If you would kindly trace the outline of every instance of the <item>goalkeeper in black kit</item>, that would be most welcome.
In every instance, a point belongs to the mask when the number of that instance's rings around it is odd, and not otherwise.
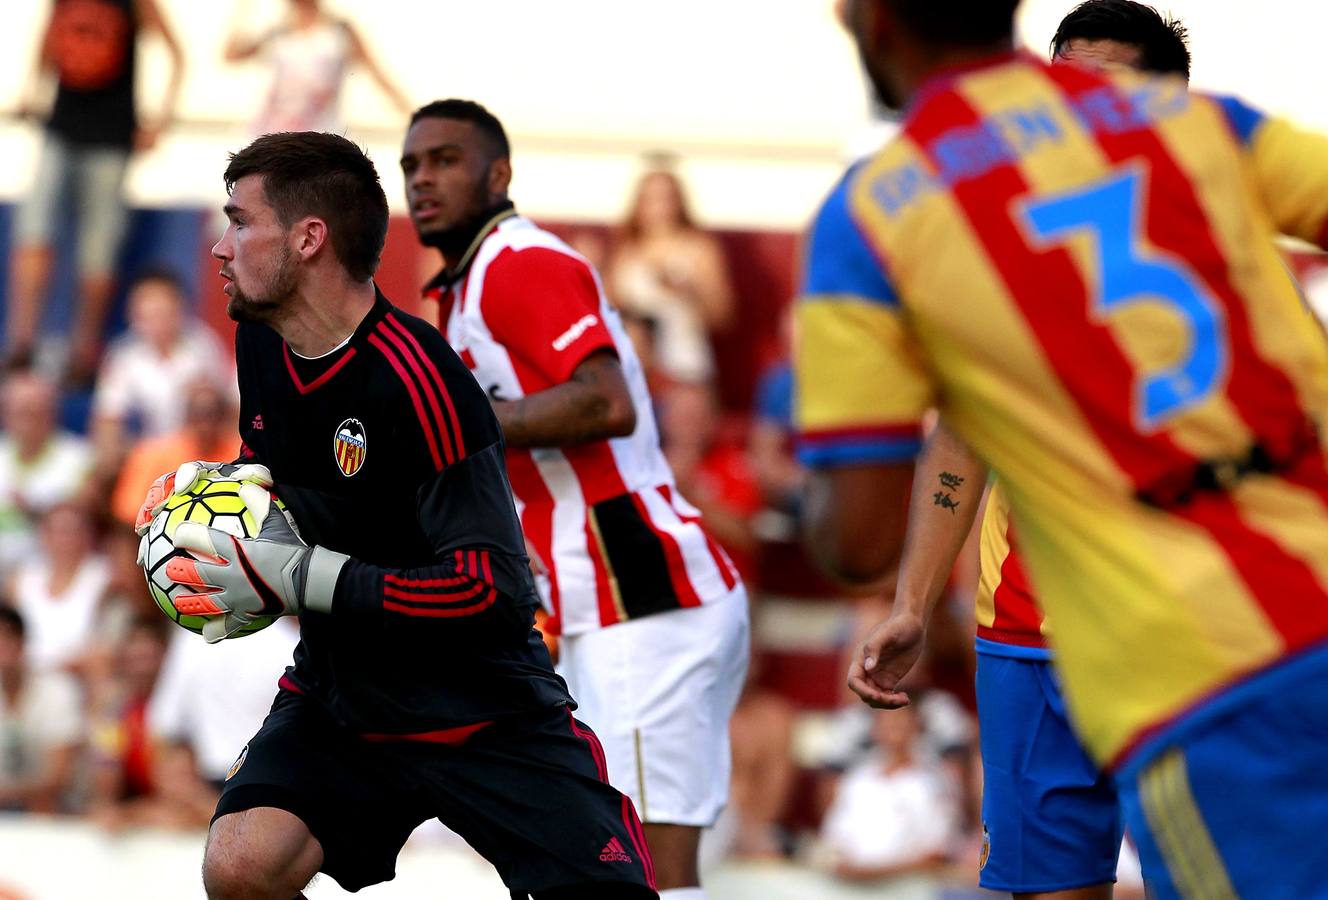
[[[515,898],[654,898],[652,862],[632,803],[608,785],[598,739],[571,714],[575,706],[533,626],[536,599],[505,469],[501,434],[486,396],[435,328],[393,307],[373,283],[389,220],[386,201],[372,162],[351,142],[329,133],[287,133],[262,136],[233,157],[226,172],[228,229],[212,251],[221,262],[230,317],[240,322],[236,338],[245,472],[261,484],[269,476],[299,530],[299,538],[274,506],[258,539],[238,539],[200,525],[181,525],[174,541],[194,556],[171,576],[193,590],[176,599],[181,608],[213,619],[204,634],[218,640],[264,615],[299,615],[302,637],[267,719],[242,753],[227,780],[208,837],[203,873],[209,898],[292,900],[319,870],[351,891],[393,878],[396,855],[414,828],[437,816],[495,866]],[[145,504],[147,515],[170,487],[159,482]]]

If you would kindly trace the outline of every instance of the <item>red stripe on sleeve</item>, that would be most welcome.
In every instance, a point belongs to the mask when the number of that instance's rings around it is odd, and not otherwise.
[[[496,591],[490,590],[487,596],[480,602],[471,606],[458,608],[446,607],[438,607],[418,608],[386,600],[383,604],[383,609],[405,615],[427,618],[452,618],[463,617],[476,614],[483,611],[494,604],[497,598]]]
[[[400,323],[391,312],[384,319],[399,332],[413,349],[431,378],[442,400],[448,414],[446,423],[451,432],[458,459],[465,458],[466,454],[462,430],[451,397],[439,372],[432,360],[420,345],[415,337]]]
[[[409,588],[430,588],[447,587],[465,583],[470,580],[467,576],[461,575],[445,578],[423,579],[409,579],[390,574],[384,577],[389,584]]]
[[[432,429],[418,392],[412,380],[400,362],[391,352],[387,345],[375,334],[369,334],[368,339],[373,346],[380,351],[391,365],[407,389],[426,439],[430,455],[437,471],[441,471],[444,467]]]
[[[408,592],[386,585],[383,590],[384,596],[417,603],[443,604],[448,603],[460,603],[470,600],[490,586],[481,582],[475,581],[469,581],[469,585],[466,589],[449,592],[438,592],[430,593]]]
[[[376,330],[377,334],[387,339],[399,352],[400,356],[415,375],[420,389],[436,424],[441,442],[443,458],[447,465],[451,465],[457,460],[448,431],[444,424],[443,415],[436,395],[415,358],[408,350],[404,343],[384,322],[380,322]]]
[[[479,576],[484,583],[493,586],[494,582],[491,570],[490,559],[490,555],[488,551],[480,551],[480,560],[481,572]]]

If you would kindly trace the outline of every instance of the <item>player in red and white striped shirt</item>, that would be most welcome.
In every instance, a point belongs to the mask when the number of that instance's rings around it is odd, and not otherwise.
[[[551,630],[562,635],[561,669],[587,720],[604,741],[612,783],[635,800],[653,852],[664,897],[701,897],[695,854],[701,829],[713,822],[728,797],[728,723],[745,675],[748,647],[747,599],[733,564],[701,526],[698,511],[679,495],[662,452],[641,367],[592,266],[553,235],[518,214],[506,194],[511,172],[507,139],[500,122],[477,103],[447,99],[415,112],[401,159],[411,214],[422,242],[442,251],[446,267],[426,288],[440,327],[492,400],[506,440],[508,469],[527,543],[547,573]]]

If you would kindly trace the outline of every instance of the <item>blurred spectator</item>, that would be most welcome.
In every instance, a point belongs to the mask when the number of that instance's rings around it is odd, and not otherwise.
[[[31,361],[53,266],[55,230],[64,206],[76,203],[77,267],[81,297],[70,345],[70,378],[88,384],[95,370],[112,293],[118,249],[127,224],[127,211],[121,187],[132,152],[149,149],[174,115],[183,69],[183,52],[154,0],[54,0],[38,58],[38,71],[23,93],[21,112],[35,118],[42,103],[36,98],[47,75],[56,78],[55,98],[45,122],[45,141],[30,196],[18,213],[6,329],[9,360],[17,365]],[[148,124],[140,123],[134,98],[139,36],[155,31],[170,53],[170,66],[160,116]]]
[[[687,464],[686,457],[699,458],[700,452],[692,444],[692,426],[712,413],[715,366],[709,333],[726,327],[733,315],[734,299],[723,252],[717,240],[699,228],[689,212],[681,184],[673,171],[656,167],[641,177],[619,243],[611,258],[605,277],[609,298],[628,316],[653,323],[656,338],[653,356],[659,370],[656,382],[664,447],[676,469]]]
[[[729,553],[745,582],[752,577],[757,543],[751,521],[761,509],[761,497],[751,474],[742,434],[727,426],[712,407],[706,415],[698,418],[692,425],[693,444],[700,457],[680,458],[674,468],[678,491],[699,510],[709,532]]]
[[[89,810],[93,818],[109,828],[141,823],[153,802],[154,787],[152,746],[146,723],[147,704],[166,651],[169,622],[164,616],[134,619],[115,649],[108,672],[90,681],[90,716],[89,739],[92,765]]]
[[[192,752],[198,775],[213,789],[219,789],[236,757],[261,724],[273,702],[281,676],[292,661],[294,648],[299,638],[297,621],[284,617],[258,633],[209,645],[200,636],[177,629],[149,706],[148,722],[155,739]],[[215,691],[216,684],[226,684],[225,692]]]
[[[609,262],[609,244],[604,232],[588,227],[578,227],[568,234],[566,241],[569,247],[582,256],[592,267],[597,272],[606,272]]]
[[[23,617],[11,607],[0,606],[0,811],[57,812],[74,778],[76,754],[85,732],[77,684],[62,672],[38,671],[29,666],[25,657],[25,625]]]
[[[233,366],[214,333],[186,313],[184,287],[172,273],[156,269],[137,276],[128,295],[129,332],[115,342],[98,378],[93,406],[93,435],[100,475],[108,480],[118,469],[133,434],[150,437],[177,431],[185,420],[185,386],[202,378],[220,385],[234,385]]]
[[[346,127],[340,116],[339,100],[346,73],[351,65],[360,65],[404,118],[413,110],[409,101],[381,67],[356,29],[347,21],[322,10],[320,0],[289,0],[284,22],[257,37],[246,37],[241,32],[251,16],[247,3],[237,4],[233,28],[225,43],[224,56],[227,61],[241,61],[262,55],[272,69],[272,80],[262,112],[253,129],[258,134],[292,131],[321,131],[343,133]]]
[[[236,409],[231,394],[210,378],[201,378],[185,385],[182,390],[185,412],[183,427],[172,433],[142,440],[132,446],[110,494],[109,510],[113,525],[106,536],[104,546],[112,571],[105,634],[114,638],[116,627],[135,615],[156,614],[156,608],[144,585],[144,576],[137,560],[138,537],[132,529],[138,509],[148,485],[160,475],[175,470],[182,462],[195,459],[229,461],[239,458],[240,444],[236,426]]]
[[[650,316],[660,322],[660,355],[662,364],[672,379],[688,383],[707,382],[713,377],[714,363],[707,333],[726,327],[733,314],[734,301],[724,254],[717,240],[696,226],[677,175],[665,168],[655,168],[641,177],[620,241],[610,261],[608,277],[609,292],[616,304],[639,315]]]
[[[170,433],[144,439],[133,445],[121,470],[110,500],[110,512],[117,523],[126,526],[125,533],[133,526],[137,512],[148,486],[160,475],[175,470],[183,461],[196,460],[232,461],[240,456],[240,441],[236,424],[237,411],[230,391],[223,389],[214,378],[204,377],[185,383],[180,391],[184,415],[182,427]]]
[[[796,460],[793,450],[793,374],[790,360],[786,357],[767,368],[758,381],[749,442],[752,471],[767,506],[772,512],[789,518],[783,526],[784,531],[793,527],[798,512],[807,471]]]
[[[106,558],[96,552],[93,522],[85,509],[76,503],[66,503],[54,507],[42,518],[39,528],[41,551],[17,567],[8,594],[27,623],[27,657],[34,670],[67,669],[81,673],[97,643],[99,622],[110,577],[110,568]]]
[[[945,862],[955,834],[957,814],[953,794],[938,766],[921,752],[919,718],[911,707],[876,714],[873,729],[877,751],[842,777],[822,828],[821,838],[832,855],[834,874],[846,880],[857,882],[882,880],[902,875],[936,870]]]
[[[74,499],[87,484],[92,467],[92,451],[83,439],[57,429],[57,390],[51,382],[35,374],[20,372],[10,376],[3,389],[3,434],[0,438],[0,576],[6,577],[18,563],[34,554],[37,547],[35,523],[51,507]]]
[[[792,795],[796,774],[793,747],[795,712],[791,704],[775,693],[759,687],[761,655],[754,651],[746,685],[730,723],[733,761],[730,807],[737,824],[729,850],[731,856],[753,859],[783,857],[788,849],[788,841],[781,831],[780,823]]]

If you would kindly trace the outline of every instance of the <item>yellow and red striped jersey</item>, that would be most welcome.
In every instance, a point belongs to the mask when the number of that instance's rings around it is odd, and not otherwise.
[[[802,460],[814,467],[909,460],[917,451],[920,418],[931,406],[998,473],[1019,526],[1019,541],[1042,606],[1053,623],[1056,655],[1072,716],[1085,744],[1102,763],[1117,763],[1145,737],[1244,678],[1328,637],[1328,467],[1319,434],[1328,393],[1328,343],[1302,302],[1270,238],[1279,231],[1324,244],[1328,207],[1328,141],[1231,100],[1190,93],[1181,80],[1097,73],[1014,54],[935,79],[914,99],[897,140],[848,173],[820,210],[810,238],[796,363]]]
[[[980,652],[1031,659],[1049,659],[1050,655],[1046,639],[1047,631],[1045,617],[1036,600],[1016,542],[1008,499],[998,479],[992,485],[980,530],[980,573],[975,605],[977,622],[977,645]]]

